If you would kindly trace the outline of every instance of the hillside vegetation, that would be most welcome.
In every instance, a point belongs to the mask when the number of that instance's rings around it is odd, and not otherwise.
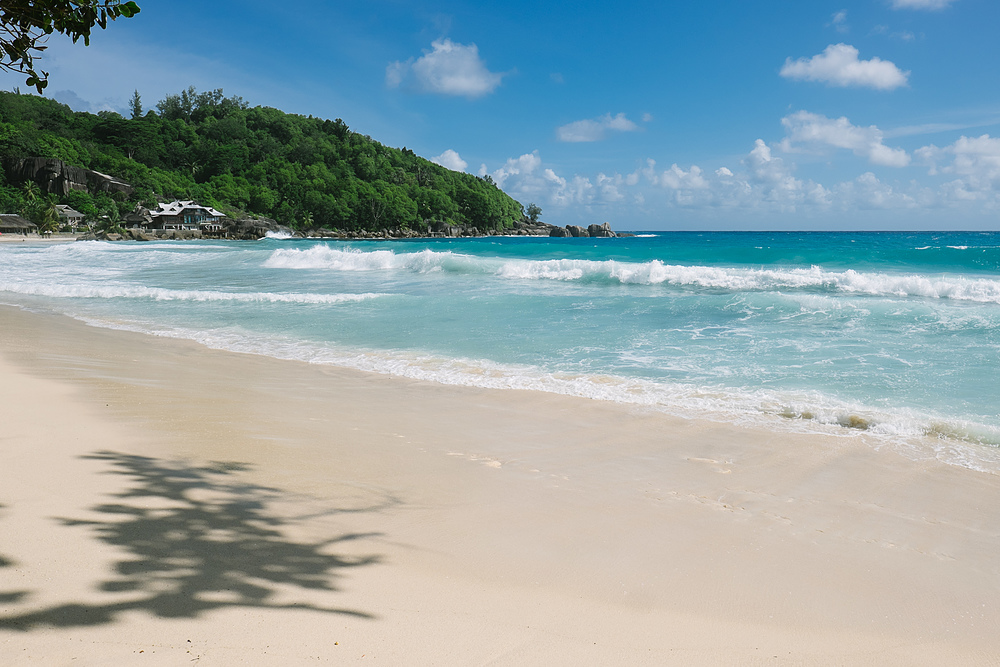
[[[523,207],[485,178],[449,170],[414,154],[411,150],[391,148],[349,129],[345,122],[289,114],[269,107],[250,107],[239,97],[225,98],[221,90],[199,93],[192,88],[158,102],[155,110],[143,111],[138,93],[132,100],[132,119],[113,112],[81,113],[47,98],[0,91],[0,157],[47,157],[121,178],[136,187],[132,196],[72,192],[66,197],[42,193],[28,184],[0,182],[0,212],[20,212],[38,222],[54,203],[66,203],[92,218],[118,219],[140,203],[154,207],[157,200],[193,199],[236,217],[251,214],[269,217],[295,228],[323,227],[348,231],[376,231],[395,227],[422,231],[435,222],[473,226],[484,232],[500,231],[525,218]]]

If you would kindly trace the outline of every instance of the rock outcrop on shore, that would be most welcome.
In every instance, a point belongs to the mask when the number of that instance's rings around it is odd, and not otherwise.
[[[57,159],[40,157],[3,158],[4,171],[8,182],[15,183],[35,182],[43,192],[67,196],[71,191],[121,193],[127,197],[132,195],[134,189],[131,185],[114,177],[91,170],[73,166]]]
[[[431,222],[426,231],[396,227],[375,231],[314,228],[297,231],[270,218],[258,217],[226,218],[222,220],[222,231],[208,234],[198,230],[156,230],[129,228],[120,233],[106,232],[89,232],[77,240],[133,240],[140,241],[163,240],[183,240],[207,238],[221,238],[233,240],[256,240],[266,237],[269,233],[298,238],[363,239],[452,238],[484,237],[498,234],[493,230],[484,230],[468,225],[453,225],[442,222]],[[611,230],[609,223],[593,224],[586,228],[572,225],[561,227],[542,222],[533,222],[525,220],[508,229],[502,230],[499,235],[512,236],[607,238],[633,235],[629,234],[619,234]]]
[[[223,230],[222,236],[229,239],[246,240],[253,240],[263,238],[269,233],[295,235],[291,228],[272,219],[264,217],[251,218],[246,216],[245,218],[226,218],[222,220]]]
[[[498,232],[494,230],[484,230],[468,225],[453,225],[442,222],[431,222],[426,232],[405,228],[387,228],[379,231],[353,230],[343,230],[320,228],[307,229],[295,232],[293,236],[305,238],[376,239],[394,239],[440,237],[446,238],[479,237],[498,235],[511,236],[535,236],[559,238],[581,237],[586,238],[609,238],[634,236],[627,233],[617,233],[610,229],[610,223],[592,224],[588,228],[572,225],[561,227],[542,222],[534,222],[525,220],[517,223],[512,227]]]

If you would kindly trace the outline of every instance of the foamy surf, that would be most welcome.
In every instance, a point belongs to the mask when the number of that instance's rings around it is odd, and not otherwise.
[[[265,268],[354,272],[379,271],[399,271],[421,273],[438,271],[473,274],[486,274],[512,280],[592,281],[629,285],[659,285],[706,288],[735,292],[788,290],[834,292],[857,295],[918,297],[1000,304],[1000,279],[942,275],[930,276],[849,270],[831,271],[815,266],[807,268],[772,269],[668,264],[658,260],[640,263],[572,259],[518,260],[425,250],[411,253],[398,253],[392,250],[365,251],[317,245],[307,249],[277,249],[264,262]]]
[[[920,458],[932,457],[946,463],[1000,474],[1000,428],[971,420],[921,414],[911,410],[889,410],[842,401],[815,391],[800,393],[763,390],[741,390],[720,386],[698,386],[686,383],[660,382],[604,374],[592,375],[545,371],[537,367],[505,365],[483,359],[449,358],[428,354],[345,348],[277,336],[264,337],[238,328],[202,330],[79,318],[90,325],[197,342],[209,348],[349,369],[445,385],[497,390],[534,391],[650,408],[682,418],[741,424],[745,426],[796,433],[868,438],[881,446],[890,446]],[[962,445],[977,445],[974,450]]]
[[[0,292],[68,299],[142,299],[158,301],[222,302],[328,304],[351,303],[388,296],[380,293],[346,294],[282,293],[248,292],[226,292],[210,290],[178,290],[132,286],[50,285],[0,283]]]

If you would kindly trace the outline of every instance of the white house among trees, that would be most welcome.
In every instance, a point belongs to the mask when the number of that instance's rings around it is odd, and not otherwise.
[[[217,232],[222,229],[221,220],[226,216],[214,208],[200,205],[193,201],[175,201],[167,204],[159,203],[157,208],[149,213],[151,220],[150,229],[185,229],[190,230],[199,229],[206,232]]]

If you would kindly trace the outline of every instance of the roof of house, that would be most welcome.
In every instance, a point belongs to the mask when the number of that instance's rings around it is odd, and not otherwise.
[[[64,217],[71,218],[83,218],[85,215],[79,212],[67,205],[56,205],[57,210],[59,215]]]
[[[37,226],[33,223],[19,215],[13,214],[0,214],[0,231],[14,229],[18,230],[29,229],[36,229]]]
[[[196,209],[205,211],[210,215],[214,217],[224,217],[223,213],[211,207],[201,205],[191,200],[183,201],[178,200],[167,204],[159,203],[157,209],[150,211],[150,216],[157,217],[167,215],[173,216],[182,214],[185,210]]]

